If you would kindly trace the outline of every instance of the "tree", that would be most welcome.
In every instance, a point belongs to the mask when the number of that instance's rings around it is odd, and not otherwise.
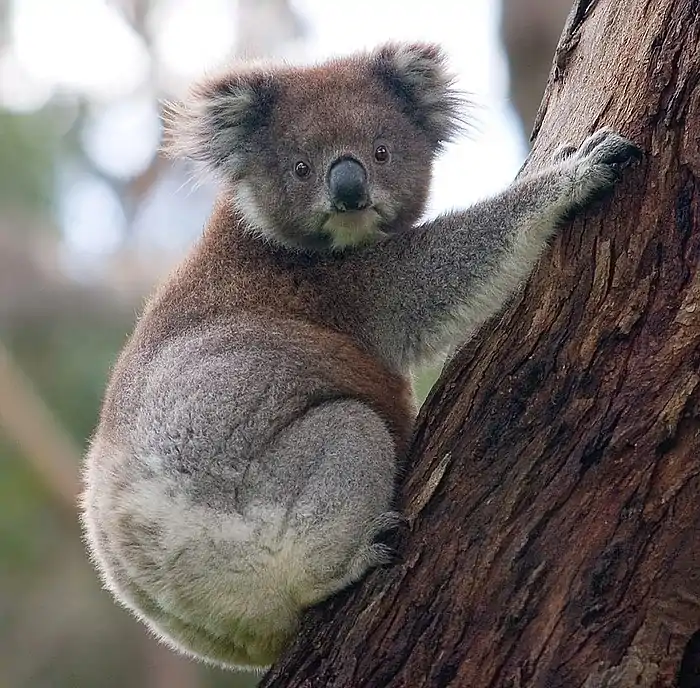
[[[534,149],[525,169],[537,170],[561,141],[579,142],[589,132],[607,124],[639,143],[647,153],[639,167],[628,171],[613,197],[565,228],[519,298],[457,355],[424,405],[400,490],[400,503],[410,523],[397,539],[401,558],[395,566],[373,572],[361,584],[307,614],[299,640],[263,681],[264,686],[382,687],[429,686],[568,688],[700,686],[700,3],[696,0],[577,0],[567,21],[533,133]]]
[[[525,128],[529,131],[535,119],[551,65],[551,57],[571,5],[571,0],[501,0],[502,7],[500,32],[505,49],[510,77],[511,101]]]

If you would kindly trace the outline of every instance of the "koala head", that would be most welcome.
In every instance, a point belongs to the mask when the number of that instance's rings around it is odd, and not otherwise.
[[[463,103],[446,68],[444,55],[437,46],[426,44],[392,44],[369,53],[342,58],[312,67],[243,66],[194,87],[189,101],[172,109],[171,150],[194,160],[214,174],[232,200],[250,231],[290,248],[310,250],[341,250],[411,226],[424,211],[435,154],[460,130],[463,120]]]

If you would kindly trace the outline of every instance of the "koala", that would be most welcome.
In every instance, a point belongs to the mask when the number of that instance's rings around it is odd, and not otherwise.
[[[396,524],[395,481],[411,436],[416,409],[410,371],[466,338],[497,312],[525,281],[562,221],[612,187],[624,166],[640,155],[636,145],[607,129],[596,132],[579,147],[563,145],[545,170],[519,179],[501,194],[470,207],[422,222],[435,156],[464,127],[466,109],[440,47],[428,44],[391,44],[310,67],[241,65],[201,83],[173,113],[171,149],[203,166],[219,183],[220,194],[199,242],[148,302],[114,368],[86,461],[82,510],[88,548],[107,588],[160,638],[181,651],[224,667],[260,668],[270,665],[294,637],[302,611],[359,580],[369,569],[390,560],[380,535]]]

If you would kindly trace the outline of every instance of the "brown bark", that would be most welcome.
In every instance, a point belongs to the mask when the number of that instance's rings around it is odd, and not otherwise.
[[[411,524],[401,536],[399,564],[371,574],[363,583],[309,614],[298,642],[264,680],[263,686],[383,687],[430,686],[568,688],[700,686],[700,2],[696,0],[578,0],[560,42],[537,126],[529,170],[538,169],[556,145],[608,124],[639,143],[647,153],[609,199],[563,230],[521,296],[454,359],[423,409],[399,498]]]

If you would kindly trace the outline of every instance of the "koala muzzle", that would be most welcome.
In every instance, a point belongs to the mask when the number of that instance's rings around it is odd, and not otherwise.
[[[329,170],[328,183],[331,201],[334,209],[341,212],[361,210],[368,206],[369,198],[366,172],[363,166],[357,161],[351,158],[342,158],[334,163]]]

